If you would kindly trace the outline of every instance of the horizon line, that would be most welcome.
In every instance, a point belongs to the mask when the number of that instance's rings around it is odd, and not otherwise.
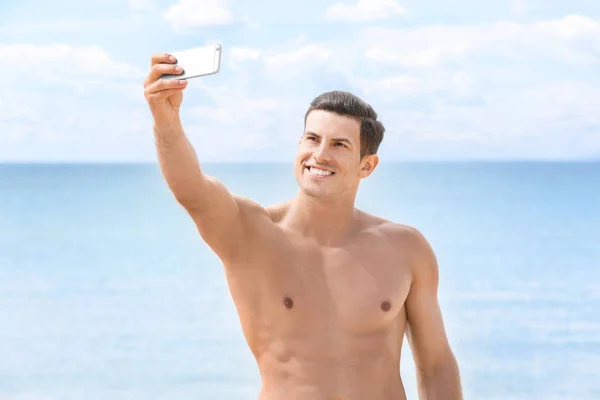
[[[410,160],[380,160],[379,164],[429,164],[452,163],[547,163],[600,163],[600,157],[598,158],[551,159],[529,159],[525,158],[503,159],[432,159]],[[158,161],[124,160],[0,160],[0,165],[159,165]],[[295,160],[287,161],[260,161],[238,160],[225,160],[217,161],[214,160],[210,161],[200,161],[200,165],[230,164],[228,165],[241,164],[253,164],[257,165],[282,164],[293,164]]]

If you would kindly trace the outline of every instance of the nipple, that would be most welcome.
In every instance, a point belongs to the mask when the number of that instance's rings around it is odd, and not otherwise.
[[[381,305],[381,309],[385,312],[389,311],[391,309],[391,305],[389,301],[383,301]]]

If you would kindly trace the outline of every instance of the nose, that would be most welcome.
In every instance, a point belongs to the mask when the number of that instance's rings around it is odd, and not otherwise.
[[[313,156],[317,162],[325,162],[331,160],[331,156],[325,143],[321,143],[319,147],[314,151]]]

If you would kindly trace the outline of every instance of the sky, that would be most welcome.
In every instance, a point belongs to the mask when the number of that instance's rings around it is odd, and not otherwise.
[[[223,47],[222,67],[219,74],[191,80],[185,91],[181,113],[184,129],[202,161],[292,161],[303,127],[303,116],[311,100],[322,92],[339,89],[352,92],[374,106],[387,130],[379,152],[381,161],[480,160],[573,160],[600,159],[600,0],[464,0],[456,3],[446,0],[308,0],[300,1],[252,0],[98,0],[49,2],[45,0],[3,0],[0,6],[0,84],[0,162],[156,162],[151,114],[143,94],[143,81],[149,70],[151,55],[218,43]]]

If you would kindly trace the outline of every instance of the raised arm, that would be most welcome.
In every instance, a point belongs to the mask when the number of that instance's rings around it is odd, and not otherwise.
[[[405,242],[410,250],[413,279],[406,302],[407,322],[407,336],[413,355],[416,368],[419,399],[424,400],[462,400],[462,392],[458,365],[449,345],[438,300],[438,290],[439,274],[437,261],[434,253],[428,242],[419,231],[413,228],[408,232],[409,238]]]
[[[183,94],[187,81],[160,79],[162,74],[178,74],[182,72],[174,64],[175,60],[168,54],[157,54],[152,56],[151,69],[144,83],[145,95],[154,119],[154,132],[159,164],[163,175],[176,200],[183,206],[193,219],[203,239],[223,261],[234,261],[249,232],[248,221],[263,217],[266,211],[247,200],[234,197],[221,182],[212,177],[205,175],[201,169],[196,152],[186,136],[180,120],[179,110],[183,99]]]

